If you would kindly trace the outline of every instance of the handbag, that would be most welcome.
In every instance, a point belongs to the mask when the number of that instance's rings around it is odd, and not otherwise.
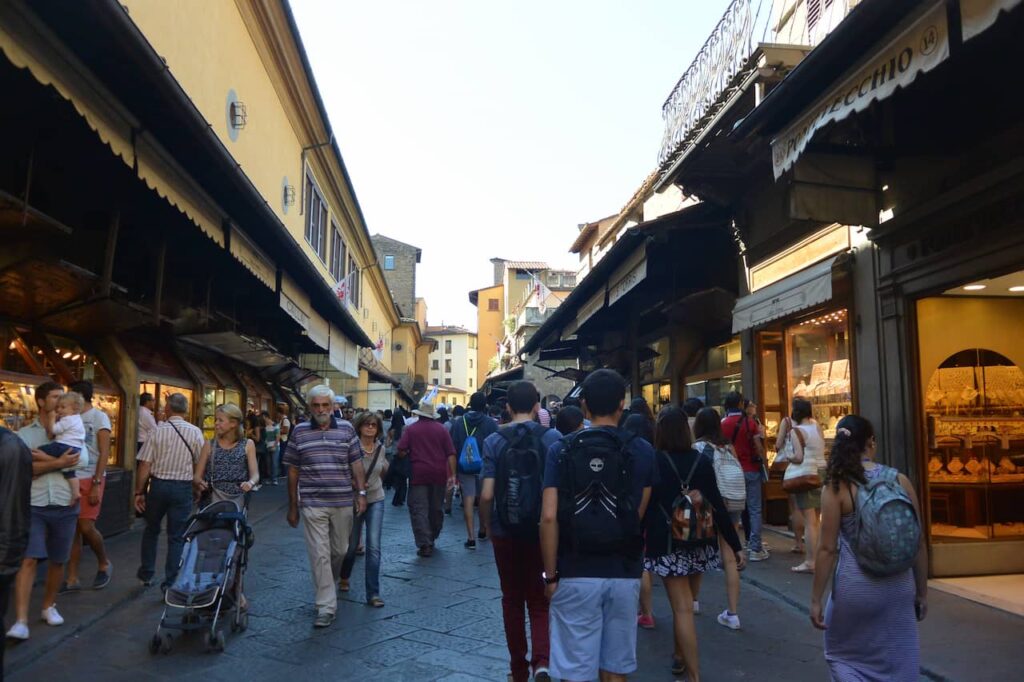
[[[784,491],[791,494],[797,494],[821,488],[823,483],[818,473],[816,463],[807,459],[805,450],[802,462],[797,463],[790,461],[785,472],[782,485]],[[803,435],[798,427],[792,426],[787,440],[787,444],[791,451],[795,451],[790,440],[794,434],[799,441],[802,449],[807,445]]]

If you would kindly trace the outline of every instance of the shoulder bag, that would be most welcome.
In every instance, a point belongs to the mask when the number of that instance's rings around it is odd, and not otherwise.
[[[782,485],[784,491],[793,494],[805,492],[820,488],[823,484],[815,462],[808,457],[805,450],[801,463],[790,462],[786,469]],[[798,426],[793,425],[787,440],[788,441],[795,436],[800,442],[802,450],[806,445],[806,441]],[[792,452],[796,450],[790,442],[786,444]]]

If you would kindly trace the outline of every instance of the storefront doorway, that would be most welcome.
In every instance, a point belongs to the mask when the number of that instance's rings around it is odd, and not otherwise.
[[[1024,270],[1004,276],[965,282],[938,295],[920,299],[916,303],[918,362],[920,397],[921,463],[926,489],[928,531],[933,550],[933,573],[938,576],[1002,573],[1020,570],[1019,554],[1024,550],[1024,347]]]

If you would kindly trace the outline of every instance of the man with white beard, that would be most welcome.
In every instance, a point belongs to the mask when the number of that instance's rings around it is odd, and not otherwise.
[[[307,399],[311,412],[311,419],[295,426],[291,432],[282,462],[288,466],[288,483],[289,503],[287,521],[293,527],[297,527],[301,510],[309,560],[316,593],[317,615],[313,627],[328,627],[334,620],[337,608],[337,582],[353,525],[353,504],[357,515],[366,511],[366,489],[362,453],[357,435],[349,422],[333,417],[335,395],[328,385],[318,385],[309,390]]]

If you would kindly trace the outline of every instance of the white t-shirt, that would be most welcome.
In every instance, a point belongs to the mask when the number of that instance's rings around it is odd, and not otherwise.
[[[100,431],[105,430],[112,432],[111,422],[109,416],[99,408],[94,407],[80,415],[84,425],[86,434],[85,441],[89,451],[89,462],[88,467],[77,471],[78,478],[91,478],[95,476],[96,466],[100,456],[97,437]]]
[[[85,437],[86,439],[86,432],[82,417],[83,416],[75,414],[62,417],[56,421],[53,428],[54,438],[54,442],[81,450],[86,448]]]

